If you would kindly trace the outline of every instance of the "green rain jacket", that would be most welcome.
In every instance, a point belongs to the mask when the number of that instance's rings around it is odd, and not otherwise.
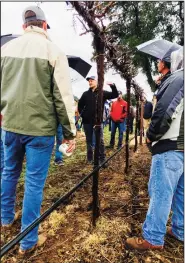
[[[58,123],[62,124],[63,130],[64,139],[72,139],[76,136],[76,131],[74,118],[75,114],[75,110],[69,71],[68,61],[66,55],[53,43],[49,39],[46,31],[38,27],[33,26],[29,26],[23,35],[7,43],[1,49],[1,112],[3,116],[2,121],[2,127],[4,130],[14,132],[19,134],[35,136],[50,136],[55,135]]]

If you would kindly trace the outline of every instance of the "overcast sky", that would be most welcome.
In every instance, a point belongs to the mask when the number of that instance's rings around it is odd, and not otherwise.
[[[68,55],[80,56],[83,59],[92,65],[92,67],[88,75],[97,75],[96,70],[96,64],[91,62],[90,60],[92,56],[93,49],[91,45],[92,41],[92,38],[90,34],[79,36],[80,33],[84,32],[83,28],[79,21],[75,19],[76,26],[74,28],[74,22],[73,11],[69,10],[65,2],[45,2],[39,5],[44,11],[49,24],[51,28],[48,32],[52,41],[56,44]],[[35,5],[35,2],[1,2],[1,35],[12,33],[13,34],[23,34],[22,23],[23,25],[22,16],[22,12],[26,7],[31,5]],[[109,72],[105,74],[105,82],[108,81],[114,82],[118,88],[120,90],[124,93],[126,93],[125,81],[118,76],[120,75],[114,75],[114,70],[109,70]],[[138,83],[143,88],[148,99],[151,100],[152,96],[151,90],[147,82],[145,75],[140,72],[135,79]],[[73,83],[73,91],[74,95],[80,97],[83,92],[88,89],[88,82],[82,79],[80,81]],[[76,75],[73,71],[72,73],[72,78]],[[109,86],[105,86],[105,89],[109,90]]]

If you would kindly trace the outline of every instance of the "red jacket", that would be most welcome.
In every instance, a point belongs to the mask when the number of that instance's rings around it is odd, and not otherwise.
[[[117,121],[123,122],[124,120],[127,116],[127,102],[122,99],[120,100],[116,100],[118,101],[113,102],[111,109],[111,114],[110,112],[111,119],[115,122],[119,122]]]

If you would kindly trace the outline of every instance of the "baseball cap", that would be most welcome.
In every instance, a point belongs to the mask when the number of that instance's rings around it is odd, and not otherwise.
[[[90,79],[95,80],[96,80],[98,79],[94,76],[89,76],[91,77],[87,77],[86,80],[89,81]]]
[[[42,9],[38,6],[30,6],[26,8],[25,8],[22,14],[22,16],[24,24],[27,22],[32,21],[38,20],[45,21],[46,21],[46,18],[44,13]],[[25,19],[25,15],[27,11],[31,11],[35,13],[35,16],[30,17],[26,18]],[[50,27],[47,23],[47,28],[50,29]]]

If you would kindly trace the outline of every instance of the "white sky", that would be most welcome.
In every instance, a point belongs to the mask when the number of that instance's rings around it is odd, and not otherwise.
[[[82,26],[79,21],[75,18],[76,24],[76,30],[74,29],[73,22],[73,11],[67,10],[68,8],[65,2],[45,2],[39,5],[43,10],[45,14],[49,24],[51,28],[48,32],[52,41],[56,44],[68,55],[80,56],[83,59],[92,65],[92,67],[88,75],[97,75],[96,70],[96,63],[92,63],[90,60],[92,56],[93,49],[91,45],[92,41],[92,38],[90,34],[79,36],[80,33],[84,32]],[[23,25],[22,16],[22,12],[26,7],[31,5],[35,5],[35,2],[1,2],[1,34],[23,34],[22,23]],[[120,75],[113,75],[114,70],[109,70],[105,75],[105,82],[108,81],[114,82],[118,88],[120,90],[124,93],[126,93],[126,88],[125,81],[118,76]],[[139,85],[143,88],[148,99],[151,100],[152,94],[150,87],[147,82],[146,76],[141,73],[140,72],[135,79]],[[73,83],[73,91],[74,95],[80,97],[84,91],[88,89],[88,82],[82,79],[80,81]],[[109,87],[105,85],[105,89],[109,90]]]

